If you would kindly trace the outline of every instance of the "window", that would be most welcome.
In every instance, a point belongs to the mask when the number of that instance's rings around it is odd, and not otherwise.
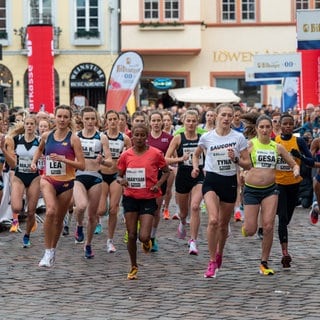
[[[6,1],[4,0],[0,0],[0,40],[5,39],[7,39],[8,36],[7,31],[6,11]]]
[[[254,21],[255,19],[255,0],[243,0],[242,3],[242,21]]]
[[[236,21],[236,5],[235,0],[223,0],[222,3],[222,20],[225,21]]]
[[[98,0],[76,0],[76,34],[75,38],[97,38],[100,36],[99,29],[99,11]]]
[[[222,21],[225,22],[238,22],[236,23],[245,22],[255,22],[256,20],[256,0],[222,0],[221,5],[222,3]]]
[[[145,0],[144,3],[144,15],[145,19],[158,19],[159,17],[159,0]]]
[[[179,1],[170,0],[166,0],[165,3],[165,15],[164,15],[166,20],[170,19],[171,20],[178,20],[179,18]]]
[[[296,0],[296,10],[303,9],[309,9],[309,0]]]
[[[180,1],[178,0],[144,0],[144,19],[149,20],[165,21],[172,20],[176,21],[180,19]]]
[[[320,0],[315,0],[315,9],[320,9]]]
[[[53,24],[52,17],[52,1],[50,0],[30,0],[30,24]]]

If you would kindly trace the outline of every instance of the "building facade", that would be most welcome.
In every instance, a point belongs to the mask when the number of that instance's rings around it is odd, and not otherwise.
[[[141,104],[147,104],[156,101],[166,93],[166,89],[156,89],[153,83],[161,78],[168,79],[177,87],[210,85],[231,89],[248,105],[265,104],[279,105],[282,91],[282,85],[254,86],[247,86],[245,80],[245,68],[252,66],[254,54],[293,53],[297,51],[296,30],[296,9],[320,9],[320,0],[198,0],[121,0],[121,51],[134,50],[141,54],[144,61],[144,71],[141,81],[140,94]]]
[[[18,106],[28,107],[29,100],[28,83],[27,28],[31,25],[53,25],[54,39],[53,43],[54,63],[55,104],[69,104],[74,103],[90,105],[104,109],[106,88],[109,74],[114,61],[119,51],[119,0],[0,0],[0,42],[3,52],[0,64],[0,82],[2,91],[1,102],[6,103],[9,107]]]

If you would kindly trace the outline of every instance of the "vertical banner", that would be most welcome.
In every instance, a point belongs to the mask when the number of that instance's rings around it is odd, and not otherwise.
[[[118,112],[124,110],[130,96],[132,92],[135,88],[140,78],[141,74],[143,70],[143,61],[141,56],[137,52],[128,51],[120,54],[114,63],[109,77],[108,85],[106,95],[106,110],[114,110]]]
[[[316,105],[320,103],[320,33],[319,22],[320,10],[297,10],[297,50],[301,53],[302,61],[302,70],[300,80],[300,84],[298,87],[298,98],[300,109],[305,109],[307,104],[311,103]]]
[[[282,112],[286,112],[290,109],[294,110],[293,109],[298,103],[298,96],[297,91],[298,93],[298,88],[299,78],[297,77],[288,77],[284,79],[282,91],[282,97],[281,110]]]
[[[300,50],[302,59],[302,71],[300,81],[299,92],[298,94],[301,100],[300,108],[305,110],[306,105],[309,103],[316,105],[320,104],[320,49],[314,49],[312,50]]]
[[[54,109],[55,105],[54,71],[53,33],[53,29],[52,25],[45,25],[29,25],[27,28],[28,63],[28,84],[29,106],[30,112],[46,111],[52,113]]]

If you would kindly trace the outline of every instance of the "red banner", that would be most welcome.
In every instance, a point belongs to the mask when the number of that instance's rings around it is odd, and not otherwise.
[[[54,70],[53,34],[53,27],[50,25],[29,25],[27,28],[28,63],[28,82],[29,108],[30,112],[46,111],[52,113],[54,109],[55,105]]]
[[[301,52],[301,67],[300,84],[298,88],[299,105],[300,109],[305,109],[307,104],[310,103],[316,105],[320,104],[320,49],[313,49],[311,50],[300,50],[297,52]]]
[[[132,92],[135,88],[140,78],[143,68],[143,61],[140,55],[136,52],[128,51],[120,55],[114,63],[110,74],[109,79],[106,97],[106,110],[123,111],[130,96]]]

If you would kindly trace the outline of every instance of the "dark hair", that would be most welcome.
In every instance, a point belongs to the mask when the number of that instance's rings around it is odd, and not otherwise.
[[[256,121],[256,127],[258,126],[261,121],[266,120],[272,125],[272,121],[270,117],[267,115],[263,114],[259,116]]]
[[[144,123],[140,123],[133,125],[133,126],[131,130],[132,131],[132,135],[133,135],[135,130],[140,128],[145,130],[145,131],[148,136],[149,132],[149,127]]]

